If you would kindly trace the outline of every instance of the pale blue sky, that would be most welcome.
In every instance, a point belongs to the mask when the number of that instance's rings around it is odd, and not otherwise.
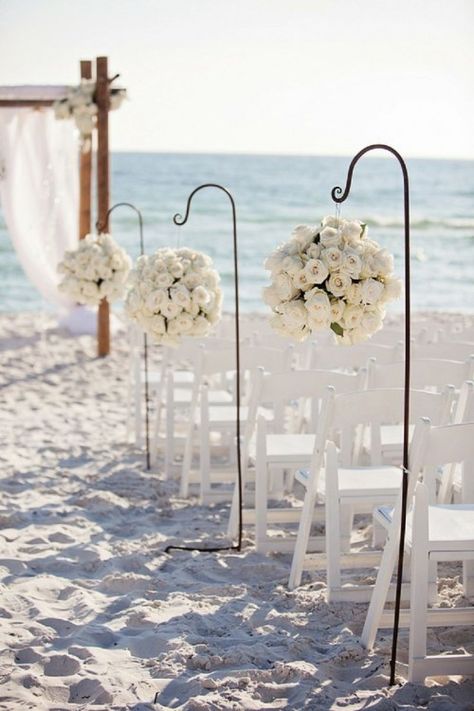
[[[474,158],[473,120],[474,112],[474,56],[472,41],[474,33],[474,0],[0,0],[0,84],[43,83],[77,83],[78,60],[106,53],[111,58],[111,72],[120,72],[131,100],[112,117],[112,146],[116,149],[171,151],[321,154],[351,154],[369,142],[390,142],[406,155]]]

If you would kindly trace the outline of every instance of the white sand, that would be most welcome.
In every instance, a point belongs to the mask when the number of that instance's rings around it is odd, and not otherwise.
[[[26,314],[0,318],[0,343],[2,362],[1,400],[0,611],[0,709],[185,709],[189,711],[227,709],[427,709],[437,711],[474,709],[474,682],[439,681],[426,687],[408,684],[387,689],[390,635],[379,637],[377,652],[369,658],[358,642],[366,605],[326,604],[324,576],[307,575],[303,586],[291,594],[286,590],[290,556],[259,556],[252,550],[250,533],[243,554],[163,554],[166,542],[215,538],[226,529],[227,507],[204,509],[176,498],[177,483],[161,481],[158,473],[145,474],[142,454],[125,444],[126,347],[117,338],[111,358],[97,361],[91,337],[71,339],[52,330],[40,339],[41,318]],[[436,648],[473,648],[474,630],[438,630],[432,640]],[[457,580],[445,587],[446,604],[453,604],[459,595]],[[401,658],[406,660],[406,636],[401,634]]]

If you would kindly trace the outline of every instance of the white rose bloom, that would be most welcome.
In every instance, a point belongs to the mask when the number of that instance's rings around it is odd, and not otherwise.
[[[329,247],[321,250],[321,260],[325,263],[327,267],[330,272],[336,271],[340,266],[342,262],[342,253],[340,249],[336,247]]]
[[[334,216],[326,216],[322,221],[322,226],[324,227],[328,226],[332,228],[340,228],[343,222],[341,219]]]
[[[160,311],[163,316],[168,319],[173,319],[182,311],[182,307],[168,299],[169,300],[163,302],[160,307]]]
[[[291,238],[297,243],[301,249],[305,250],[314,240],[318,232],[318,228],[315,226],[303,225],[299,225],[292,231]]]
[[[191,332],[193,327],[194,320],[192,316],[188,313],[182,312],[174,319],[177,323],[179,328],[179,332],[185,334]]]
[[[178,336],[182,333],[178,319],[179,318],[170,318],[167,322],[167,333],[172,336]]]
[[[331,317],[331,322],[339,322],[342,318],[346,307],[342,299],[331,299],[330,303]]]
[[[362,291],[360,282],[353,282],[349,287],[346,292],[345,297],[348,303],[352,305],[358,305],[362,303]]]
[[[380,300],[384,291],[384,284],[381,282],[371,278],[361,281],[361,291],[362,303],[370,305],[375,304]]]
[[[383,319],[385,315],[384,309],[377,306],[366,306],[363,311],[362,317],[359,326],[369,334],[373,334],[381,328],[383,324]]]
[[[200,274],[194,271],[190,271],[183,277],[182,282],[188,289],[192,290],[201,284]]]
[[[348,274],[354,279],[358,279],[361,271],[362,265],[362,261],[360,257],[356,251],[351,249],[345,249],[342,255],[341,265],[340,269]]]
[[[214,270],[210,270],[203,275],[202,283],[205,287],[209,289],[214,290],[218,287],[219,281],[219,276]]]
[[[210,294],[203,286],[199,285],[192,291],[191,295],[192,301],[201,306],[203,306],[209,303],[211,297]]]
[[[304,270],[308,283],[313,284],[319,284],[323,283],[328,276],[329,272],[327,266],[322,260],[318,259],[310,259],[306,264]]]
[[[297,256],[288,256],[284,258],[281,264],[281,269],[285,272],[292,276],[298,273],[304,266],[303,262],[301,258]]]
[[[269,271],[273,273],[277,273],[282,270],[282,262],[287,258],[288,254],[280,247],[271,254],[271,255],[266,258],[264,262],[264,268]]]
[[[357,221],[345,221],[342,227],[341,232],[344,242],[348,245],[354,245],[360,242],[362,235],[363,231],[363,227],[361,223]]]
[[[282,317],[284,326],[293,331],[298,331],[306,327],[308,314],[303,301],[299,300],[283,303],[278,310]]]
[[[320,233],[320,240],[323,247],[338,247],[341,242],[341,238],[339,230],[329,226],[325,226]]]
[[[189,333],[195,336],[205,336],[209,332],[211,324],[205,316],[199,315],[194,319],[193,328]]]
[[[174,277],[168,272],[160,272],[156,275],[155,282],[159,287],[164,288],[168,288],[173,285],[174,281]]]
[[[402,283],[400,279],[396,277],[393,276],[384,278],[384,288],[381,301],[386,302],[398,299],[402,293]]]
[[[145,302],[146,307],[152,312],[159,311],[161,304],[168,300],[168,296],[166,290],[162,289],[158,289],[153,291],[146,297]]]
[[[191,293],[184,284],[176,287],[172,287],[170,290],[170,296],[171,300],[180,305],[184,310],[188,309],[191,303]]]
[[[356,328],[360,326],[363,314],[363,306],[349,305],[345,308],[342,320],[344,329],[351,329]]]
[[[198,316],[201,310],[200,306],[197,304],[193,302],[191,302],[188,308],[185,309],[185,311],[194,317]]]
[[[321,324],[318,328],[329,325],[331,317],[331,306],[329,298],[326,292],[320,289],[315,288],[310,293],[305,302],[306,308],[312,323],[317,323]]]
[[[306,251],[306,254],[309,259],[318,259],[320,258],[321,250],[321,245],[319,244],[313,243],[308,246],[308,247]]]
[[[340,297],[344,296],[351,285],[352,281],[349,275],[343,272],[333,272],[330,276],[327,283],[327,287],[331,294],[336,297]]]
[[[262,297],[264,302],[265,303],[273,308],[277,306],[281,301],[280,297],[273,286],[263,287],[262,293]]]
[[[275,277],[274,282],[274,287],[277,294],[282,301],[288,301],[294,297],[297,293],[297,289],[294,287],[292,279],[288,274],[282,272]]]
[[[394,260],[392,255],[385,249],[380,249],[372,255],[371,260],[371,265],[374,272],[378,275],[383,277],[387,276],[393,272],[394,264]]]
[[[308,290],[312,288],[314,283],[309,281],[309,276],[305,269],[301,269],[293,278],[293,284],[296,289],[304,291]]]
[[[221,310],[220,306],[216,306],[206,314],[206,317],[212,325],[215,325],[220,320],[221,316]]]

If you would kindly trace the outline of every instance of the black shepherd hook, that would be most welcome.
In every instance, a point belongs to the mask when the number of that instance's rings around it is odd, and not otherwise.
[[[405,309],[405,356],[404,401],[403,445],[402,484],[402,503],[396,589],[391,659],[390,664],[391,669],[390,684],[395,685],[395,672],[397,652],[401,598],[403,565],[405,542],[408,490],[408,472],[410,393],[410,342],[411,337],[410,318],[410,230],[409,207],[409,181],[406,163],[399,153],[389,145],[383,144],[373,144],[362,149],[352,160],[349,167],[344,192],[340,186],[335,186],[331,192],[332,199],[337,203],[342,203],[348,197],[351,187],[353,170],[359,159],[369,151],[379,149],[388,151],[396,157],[400,164],[403,176],[404,194],[404,213]]]
[[[230,200],[232,212],[233,238],[234,273],[235,315],[235,338],[236,360],[236,436],[238,485],[238,541],[236,545],[221,547],[168,546],[164,551],[175,550],[195,550],[205,552],[216,552],[226,550],[241,550],[243,529],[242,516],[242,503],[243,491],[241,457],[241,434],[240,411],[241,390],[240,371],[240,334],[239,301],[238,257],[236,208],[234,199],[230,191],[221,185],[213,183],[207,183],[199,186],[192,191],[188,197],[184,219],[180,213],[174,214],[173,221],[176,225],[181,226],[187,222],[189,216],[191,203],[195,194],[204,188],[215,188],[224,192]]]
[[[149,427],[149,399],[148,366],[148,342],[146,333],[144,332],[143,338],[144,352],[145,396],[145,422],[146,444],[146,467],[149,472],[151,468],[150,446]],[[144,254],[144,240],[143,217],[141,212],[134,204],[127,202],[120,202],[113,205],[107,212],[101,226],[97,221],[96,226],[98,233],[102,232],[108,228],[110,214],[117,208],[124,206],[132,209],[136,214],[138,218],[139,230],[140,252],[142,257]]]

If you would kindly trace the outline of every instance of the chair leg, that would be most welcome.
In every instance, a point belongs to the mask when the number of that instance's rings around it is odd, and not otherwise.
[[[304,568],[304,561],[308,547],[314,509],[316,502],[316,495],[307,491],[304,500],[296,542],[293,557],[288,586],[290,591],[301,584],[302,573]]]
[[[368,649],[372,649],[374,644],[381,617],[383,612],[398,552],[398,531],[394,531],[393,524],[388,535],[376,581],[372,594],[361,638],[362,645]]]
[[[207,385],[203,385],[201,393],[201,410],[200,433],[200,495],[201,503],[206,503],[211,490],[210,469],[210,441],[209,422],[208,399],[208,392]]]
[[[168,480],[172,473],[172,466],[174,458],[174,443],[175,429],[174,406],[174,393],[173,382],[170,377],[168,380],[166,392],[166,413],[165,436],[165,476]]]
[[[262,462],[261,457],[257,456],[255,474],[255,542],[257,551],[263,551],[267,537],[268,525],[267,517],[268,503],[269,476],[267,463],[265,457]]]
[[[180,496],[186,499],[189,495],[189,481],[193,450],[194,428],[192,421],[190,421],[185,442],[180,488]]]
[[[386,540],[386,530],[378,522],[374,520],[373,522],[372,543],[373,548],[381,548],[384,544]]]
[[[160,402],[159,402],[161,395],[159,389],[155,396],[155,411],[153,423],[153,427],[150,445],[151,455],[151,463],[153,466],[156,464],[158,452],[158,446],[160,426],[161,412]]]
[[[425,678],[425,662],[427,647],[427,633],[429,570],[428,537],[428,492],[425,485],[419,484],[416,491],[413,515],[413,541],[411,562],[410,614],[409,653],[409,681],[423,683]]]
[[[474,596],[474,561],[463,561],[463,579],[464,593],[466,597],[470,597]]]
[[[134,406],[135,416],[135,442],[137,447],[141,446],[142,442],[142,401],[141,392],[142,394],[141,381],[140,364],[137,358],[134,375],[134,400],[135,408]]]
[[[350,544],[353,527],[353,522],[354,516],[352,507],[349,505],[340,505],[340,539],[341,551],[345,553],[350,553]]]
[[[330,485],[330,479],[335,478],[327,476],[326,483],[326,500],[325,507],[326,519],[325,524],[326,546],[327,574],[327,589],[328,601],[330,602],[334,591],[341,587],[341,570],[340,566],[341,546],[341,517],[343,507],[340,507],[338,496],[337,485]]]

